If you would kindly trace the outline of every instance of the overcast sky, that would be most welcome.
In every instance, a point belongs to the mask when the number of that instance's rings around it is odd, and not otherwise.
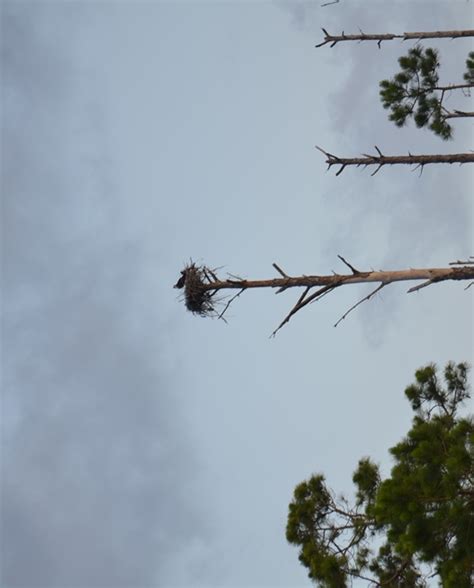
[[[273,261],[292,275],[344,271],[338,253],[362,270],[441,266],[474,253],[472,189],[474,176],[469,166],[426,166],[422,175],[407,168],[383,169],[373,178],[368,170],[347,168],[339,178],[327,170],[316,144],[337,155],[356,156],[378,145],[386,154],[460,152],[474,149],[471,122],[455,122],[455,140],[447,144],[427,131],[392,126],[378,99],[378,81],[395,73],[398,59],[414,43],[350,44],[314,49],[323,32],[390,32],[474,28],[471,1],[344,1],[321,9],[319,2],[252,1],[192,2],[3,2],[1,6],[2,70],[3,405],[2,410],[2,583],[5,588],[249,588],[310,586],[306,573],[285,538],[286,513],[295,485],[315,472],[324,472],[332,489],[351,493],[351,475],[360,457],[370,455],[389,473],[388,450],[410,427],[411,412],[402,392],[420,365],[473,359],[473,292],[456,283],[439,284],[407,296],[407,285],[392,285],[333,329],[339,315],[370,290],[359,286],[344,288],[301,312],[273,339],[267,338],[297,298],[298,293],[246,292],[229,309],[228,323],[189,315],[173,285],[189,259],[247,278],[274,278]],[[459,84],[472,40],[429,42],[441,51],[441,82]],[[451,96],[452,108],[473,109],[468,98]]]

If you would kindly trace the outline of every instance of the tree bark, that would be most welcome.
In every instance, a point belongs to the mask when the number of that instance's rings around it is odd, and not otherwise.
[[[461,118],[474,117],[474,112],[468,112],[456,110],[452,111],[447,114],[443,115],[443,118],[446,119],[457,118]]]
[[[388,33],[378,34],[367,34],[363,33],[346,35],[344,32],[340,35],[331,35],[323,28],[325,35],[324,41],[315,46],[320,47],[330,43],[332,49],[338,42],[351,41],[376,41],[380,49],[381,42],[397,39],[407,40],[414,39],[450,38],[452,39],[457,38],[474,37],[474,30],[458,30],[442,31],[420,32],[406,32],[402,34],[392,34]]]
[[[344,284],[371,283],[375,282],[388,284],[394,282],[424,280],[432,283],[449,280],[474,280],[474,266],[465,266],[461,267],[431,268],[362,272],[356,271],[352,274],[333,274],[324,276],[316,275],[304,275],[296,277],[286,277],[263,280],[229,279],[212,281],[202,285],[204,291],[216,291],[226,289],[243,289],[260,288],[285,289],[296,287],[309,287],[336,286]]]
[[[383,165],[417,165],[422,167],[429,164],[447,163],[449,164],[458,163],[462,164],[467,163],[474,163],[474,153],[441,154],[423,155],[414,155],[410,154],[406,155],[388,156],[383,155],[380,150],[376,147],[378,155],[369,155],[364,153],[362,157],[354,158],[345,158],[337,156],[327,152],[321,148],[316,148],[326,155],[326,162],[328,165],[328,169],[335,165],[341,166],[336,175],[340,175],[346,166],[370,166],[375,165],[379,167],[371,174],[376,174]]]
[[[445,86],[437,86],[432,88],[432,90],[433,90],[442,91],[444,92],[459,89],[470,89],[474,87],[474,83],[466,83],[464,84],[452,84]],[[427,90],[428,92],[431,91],[431,90]]]
[[[355,268],[340,255],[339,259],[351,270],[350,274],[313,275],[289,276],[274,262],[273,266],[282,277],[264,280],[249,280],[231,276],[224,281],[216,276],[215,271],[205,266],[198,266],[192,262],[180,273],[184,278],[184,286],[179,280],[175,287],[184,289],[184,300],[188,310],[201,316],[213,316],[224,320],[224,315],[233,301],[249,288],[265,288],[276,289],[277,294],[285,291],[290,288],[302,288],[303,291],[294,305],[272,334],[273,336],[298,312],[311,303],[320,299],[327,294],[344,285],[363,283],[378,283],[377,287],[348,309],[333,326],[336,326],[361,304],[369,300],[383,288],[394,282],[407,281],[423,281],[407,290],[412,293],[437,282],[452,280],[473,280],[466,288],[474,282],[474,258],[472,257],[465,261],[457,261],[444,268],[429,268],[386,271],[381,270],[362,272]],[[238,290],[238,292],[228,300],[221,312],[216,309],[222,302],[218,295],[222,290]]]

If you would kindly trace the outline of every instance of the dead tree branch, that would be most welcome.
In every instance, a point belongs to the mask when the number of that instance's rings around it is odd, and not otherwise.
[[[336,322],[335,327],[361,304],[368,300],[383,288],[393,283],[403,281],[422,281],[422,283],[412,287],[407,292],[414,292],[435,283],[451,280],[474,280],[474,257],[470,257],[466,262],[458,261],[450,263],[449,267],[396,270],[386,271],[359,271],[342,257],[338,256],[351,270],[351,274],[312,275],[288,276],[276,263],[272,264],[281,277],[264,280],[249,280],[241,278],[219,279],[214,271],[204,266],[198,266],[192,262],[182,270],[178,288],[184,287],[184,299],[188,310],[195,314],[222,318],[232,302],[246,290],[256,288],[269,288],[281,292],[290,288],[305,288],[294,305],[272,334],[274,336],[298,312],[310,303],[317,301],[327,294],[344,285],[366,283],[379,283],[378,287],[355,304]],[[240,290],[226,304],[220,314],[215,308],[223,302],[217,296],[222,290]]]
[[[380,49],[382,41],[390,41],[396,39],[408,40],[442,38],[451,38],[449,39],[472,37],[474,36],[474,30],[458,30],[442,31],[420,32],[406,32],[402,34],[393,34],[389,33],[377,34],[368,34],[361,32],[358,34],[345,34],[343,30],[342,35],[331,35],[323,27],[324,41],[314,46],[319,48],[327,44],[332,48],[338,43],[348,41],[356,41],[360,42],[367,41],[376,41]]]
[[[408,155],[387,156],[382,154],[379,148],[375,146],[378,155],[363,154],[363,157],[353,158],[347,158],[336,156],[317,146],[315,147],[326,156],[326,163],[329,169],[336,164],[340,167],[335,176],[339,176],[344,170],[348,166],[364,167],[376,165],[377,167],[371,175],[375,175],[384,165],[415,165],[423,167],[429,164],[446,163],[450,164],[457,163],[461,164],[468,163],[474,163],[474,153],[443,154],[423,155],[414,155],[409,153]]]
[[[457,110],[453,110],[453,111],[443,115],[444,120],[445,119],[456,118],[461,118],[474,117],[474,112],[468,112]]]
[[[455,265],[465,265],[474,264],[474,256],[469,256],[468,260],[464,261],[459,260],[452,262],[449,263],[450,266]]]
[[[386,283],[382,283],[370,293],[366,296],[360,300],[347,310],[334,325],[334,327],[337,327],[339,323],[343,320],[356,308],[364,302],[367,301],[379,291],[386,286]]]
[[[228,301],[225,306],[221,313],[218,316],[218,318],[224,320],[226,323],[226,319],[224,317],[224,315],[227,310],[230,306],[232,302],[242,294],[245,290],[243,287],[240,291],[229,300]]]

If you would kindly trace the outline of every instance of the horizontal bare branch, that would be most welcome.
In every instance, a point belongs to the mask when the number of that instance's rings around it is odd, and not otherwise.
[[[249,280],[245,279],[235,280],[230,279],[213,281],[202,285],[203,291],[217,291],[226,289],[279,288],[337,286],[344,284],[374,283],[382,283],[389,284],[395,282],[405,281],[428,280],[435,282],[450,280],[467,280],[474,279],[474,267],[470,265],[461,267],[431,268],[379,271],[359,272],[355,274],[305,275],[295,277],[277,278],[262,280]]]
[[[340,175],[347,166],[372,166],[376,164],[377,168],[371,175],[376,174],[383,165],[415,165],[422,166],[433,164],[445,163],[450,164],[457,163],[461,164],[468,163],[474,163],[474,153],[433,154],[413,155],[414,154],[389,156],[383,155],[378,147],[374,147],[377,151],[377,155],[363,154],[363,157],[350,158],[340,157],[330,153],[317,146],[315,147],[326,155],[326,161],[328,169],[335,165],[341,166],[336,175]]]
[[[474,30],[458,30],[440,31],[418,32],[406,32],[402,34],[381,33],[369,34],[361,32],[358,34],[345,34],[343,31],[341,35],[331,35],[323,28],[325,36],[323,42],[319,43],[316,47],[320,47],[330,43],[331,48],[340,42],[349,41],[376,41],[380,49],[381,42],[397,39],[407,40],[441,38],[451,38],[449,39],[472,37],[474,36]]]
[[[182,270],[178,288],[184,288],[184,298],[187,309],[198,315],[222,318],[233,301],[248,289],[265,288],[276,289],[277,293],[292,288],[304,288],[297,301],[272,334],[275,335],[294,315],[305,307],[344,285],[366,283],[376,283],[380,285],[352,306],[337,322],[336,326],[361,304],[369,300],[383,288],[392,283],[404,281],[423,281],[418,285],[414,286],[407,291],[413,292],[435,283],[450,280],[474,280],[474,263],[470,259],[462,266],[459,261],[451,263],[449,267],[412,269],[384,271],[359,271],[342,257],[338,256],[344,264],[350,268],[352,273],[348,274],[314,275],[302,275],[294,277],[287,275],[276,263],[272,264],[282,277],[264,280],[250,280],[229,275],[228,279],[218,279],[215,273],[204,266],[198,266],[192,263]],[[216,295],[225,290],[239,290],[236,294],[230,299],[220,314],[216,309]]]
[[[448,113],[444,115],[443,116],[444,119],[459,118],[461,118],[474,117],[474,112],[467,112],[458,110],[454,110],[454,111]]]

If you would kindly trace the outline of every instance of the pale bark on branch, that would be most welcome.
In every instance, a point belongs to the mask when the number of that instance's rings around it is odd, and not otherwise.
[[[464,267],[430,268],[383,271],[384,270],[362,272],[358,271],[351,274],[309,275],[258,280],[236,279],[228,279],[213,281],[203,285],[203,291],[217,291],[227,289],[255,289],[260,288],[285,289],[296,287],[313,287],[328,286],[335,287],[343,284],[351,284],[381,282],[388,284],[394,282],[420,280],[428,280],[433,283],[448,280],[459,280],[474,279],[474,266]]]
[[[463,118],[474,117],[474,112],[469,112],[457,110],[453,110],[453,111],[443,115],[444,120],[445,119],[458,118]]]
[[[221,319],[233,300],[249,289],[267,288],[276,290],[277,294],[291,288],[303,288],[303,292],[289,312],[272,334],[273,336],[283,326],[300,310],[309,304],[318,300],[338,287],[351,284],[374,283],[379,284],[371,293],[365,296],[344,313],[334,326],[338,325],[348,314],[383,288],[395,282],[408,281],[422,282],[410,288],[407,292],[414,292],[434,283],[451,280],[474,280],[474,257],[462,262],[452,262],[449,267],[394,270],[360,271],[355,268],[342,257],[338,256],[343,263],[352,271],[348,274],[312,275],[289,276],[276,264],[272,264],[281,277],[259,280],[250,280],[233,276],[226,279],[219,279],[214,271],[204,266],[196,266],[193,262],[181,272],[182,276],[175,287],[184,289],[184,296],[187,308],[192,312],[204,316],[213,316]],[[238,290],[237,294],[226,304],[223,311],[219,313],[216,309],[219,293],[226,290]]]
[[[451,38],[449,39],[459,38],[474,37],[474,30],[457,30],[439,31],[417,32],[407,32],[400,34],[382,33],[368,34],[361,32],[358,34],[345,34],[343,31],[341,35],[330,35],[323,27],[322,29],[325,35],[324,41],[316,45],[316,47],[321,47],[329,43],[331,48],[338,43],[348,41],[376,41],[379,48],[382,42],[397,39],[407,40],[443,38]]]

